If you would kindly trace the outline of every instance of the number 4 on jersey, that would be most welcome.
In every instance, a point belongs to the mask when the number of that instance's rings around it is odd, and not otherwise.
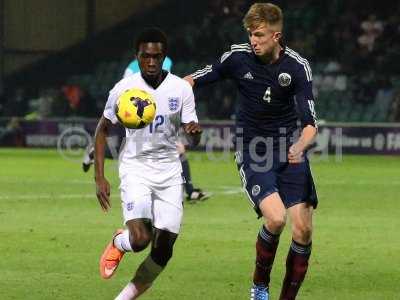
[[[269,103],[271,102],[271,89],[272,88],[268,87],[265,92],[264,97],[263,95],[263,100]]]

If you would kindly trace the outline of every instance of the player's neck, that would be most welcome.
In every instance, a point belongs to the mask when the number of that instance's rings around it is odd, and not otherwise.
[[[276,62],[280,57],[280,53],[282,50],[283,49],[281,45],[279,43],[272,51],[271,53],[267,54],[264,55],[259,57],[259,58],[263,63],[268,64],[272,64]]]
[[[167,77],[168,73],[167,71],[162,70],[158,76],[154,78],[149,78],[145,76],[142,73],[142,76],[146,83],[152,87],[152,88],[157,89],[166,77]]]

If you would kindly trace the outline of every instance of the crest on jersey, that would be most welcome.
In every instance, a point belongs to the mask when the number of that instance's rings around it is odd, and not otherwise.
[[[252,187],[252,191],[251,191],[253,196],[256,196],[260,193],[261,189],[259,185],[255,185]]]
[[[289,86],[291,82],[291,78],[290,74],[286,73],[281,73],[281,75],[280,73],[278,77],[278,81],[280,85],[280,86],[284,87]]]
[[[179,104],[179,98],[169,98],[168,101],[169,110],[173,112],[174,111],[178,110]]]
[[[129,202],[128,204],[127,202],[127,210],[130,211],[133,209],[134,205],[134,203],[133,202]]]

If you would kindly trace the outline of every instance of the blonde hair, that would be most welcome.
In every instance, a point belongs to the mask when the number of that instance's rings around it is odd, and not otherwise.
[[[271,3],[256,3],[251,6],[246,14],[243,19],[243,25],[246,30],[249,28],[252,29],[257,28],[261,23],[265,23],[273,27],[276,27],[278,31],[282,31],[283,23],[283,15],[282,10],[278,6]]]

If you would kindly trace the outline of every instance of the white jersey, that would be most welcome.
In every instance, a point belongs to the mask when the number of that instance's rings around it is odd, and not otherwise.
[[[125,91],[129,89],[136,88],[144,90],[152,95],[156,103],[156,115],[154,121],[149,125],[141,129],[126,129],[126,138],[125,143],[119,157],[119,169],[121,180],[127,172],[133,173],[139,182],[159,186],[167,186],[184,183],[181,174],[182,170],[181,165],[176,147],[179,129],[182,123],[198,122],[195,107],[194,97],[192,89],[189,83],[182,79],[170,73],[166,77],[160,85],[155,89],[147,84],[140,73],[136,73],[131,76],[125,78],[118,82],[110,92],[103,115],[115,125],[118,121],[115,112],[115,106],[120,95]]]

